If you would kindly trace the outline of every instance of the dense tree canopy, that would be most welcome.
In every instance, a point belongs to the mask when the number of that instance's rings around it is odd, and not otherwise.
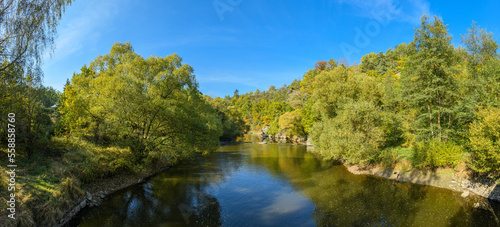
[[[221,123],[212,107],[206,103],[198,90],[191,66],[181,63],[182,59],[175,54],[165,57],[150,57],[145,59],[135,53],[129,43],[116,43],[111,49],[110,53],[96,58],[89,66],[82,67],[81,72],[74,75],[70,84],[66,86],[62,98],[61,106],[62,120],[69,133],[91,138],[95,142],[100,143],[121,142],[129,146],[138,159],[149,157],[175,158],[195,150],[204,151],[213,150],[218,144],[218,138],[221,134]]]

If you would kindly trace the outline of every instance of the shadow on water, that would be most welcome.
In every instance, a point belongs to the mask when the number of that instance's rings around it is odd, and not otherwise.
[[[420,187],[416,187],[388,182],[373,178],[366,178],[361,184],[364,190],[350,190],[354,185],[348,183],[344,180],[340,180],[340,184],[338,184],[342,189],[338,190],[339,198],[334,203],[315,211],[315,218],[319,226],[327,226],[334,223],[340,226],[407,226],[414,222],[419,207],[414,204],[426,197],[426,191]]]
[[[455,226],[467,225],[468,226],[500,226],[500,203],[492,200],[481,198],[483,197],[474,197],[464,201],[461,207],[459,212],[457,212],[455,216],[451,218],[451,224]],[[494,191],[493,189],[492,194],[496,192],[500,192],[500,186],[496,185]],[[466,220],[463,220],[462,216],[466,216],[470,217]]]
[[[219,153],[214,154],[209,157],[198,157],[195,161],[182,163],[166,172],[160,174],[143,184],[130,187],[116,193],[104,200],[101,206],[90,209],[86,209],[72,222],[73,226],[196,226],[222,226],[220,202],[208,189],[223,181],[228,172],[232,172],[239,168],[243,156],[231,154],[231,152]]]
[[[416,201],[422,200],[426,195],[425,187],[384,180],[370,177],[353,175],[340,165],[334,165],[330,162],[323,161],[311,154],[304,151],[304,146],[286,146],[273,144],[260,146],[266,146],[258,152],[254,152],[245,161],[252,165],[265,170],[276,178],[289,183],[291,187],[300,192],[315,205],[312,216],[318,226],[329,226],[336,225],[340,226],[359,225],[407,225],[414,222],[415,216],[419,207],[412,204]],[[255,145],[254,150],[258,150],[259,145]]]
[[[119,192],[109,198],[99,207],[86,210],[78,221],[81,226],[266,226],[498,226],[496,221],[500,210],[499,204],[486,200],[464,200],[458,192],[426,186],[400,182],[362,175],[352,175],[344,166],[323,160],[314,154],[306,152],[306,146],[285,144],[269,144],[243,143],[238,145],[223,146],[216,152],[206,157],[200,157],[193,161],[181,164],[151,179],[146,183]],[[481,207],[473,206],[480,201]]]
[[[290,184],[290,186],[310,200],[315,205],[311,215],[318,226],[457,226],[498,226],[496,219],[500,210],[498,203],[480,198],[475,199],[488,202],[489,211],[474,209],[474,204],[460,197],[460,193],[434,187],[401,182],[363,175],[354,175],[347,171],[345,167],[340,165],[333,165],[329,162],[322,161],[313,155],[303,151],[304,146],[289,146],[270,144],[253,153],[246,162],[260,167],[277,178]],[[429,170],[427,180],[436,180],[439,175]]]

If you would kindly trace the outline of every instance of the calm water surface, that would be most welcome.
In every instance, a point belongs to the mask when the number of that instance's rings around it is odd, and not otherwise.
[[[267,144],[245,143],[236,145],[223,146],[216,152],[206,157],[199,157],[193,161],[180,164],[153,178],[146,183],[128,188],[111,195],[99,207],[85,210],[79,217],[74,220],[72,225],[93,227],[98,226],[499,226],[500,204],[478,198],[464,200],[459,193],[437,188],[398,182],[367,176],[360,176],[349,173],[344,166],[325,161],[306,151],[306,146],[287,144]],[[476,202],[483,204],[480,208],[473,208]]]

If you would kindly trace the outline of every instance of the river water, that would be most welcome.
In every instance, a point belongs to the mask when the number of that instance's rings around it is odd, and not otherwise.
[[[399,182],[368,176],[350,174],[344,166],[325,161],[313,154],[309,153],[305,145],[241,143],[243,144],[223,146],[216,152],[204,157],[199,157],[192,161],[182,163],[152,178],[148,182],[125,189],[105,198],[101,206],[85,210],[73,221],[71,225],[92,227],[99,226],[499,226],[500,204],[485,199],[475,198],[463,199],[458,192],[427,186]],[[474,203],[481,203],[480,207],[475,208]]]

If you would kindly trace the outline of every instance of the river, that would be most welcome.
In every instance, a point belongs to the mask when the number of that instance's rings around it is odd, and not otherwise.
[[[99,207],[85,209],[78,217],[73,220],[71,225],[87,227],[104,226],[499,226],[500,204],[495,202],[480,198],[462,198],[459,192],[427,186],[398,182],[370,176],[350,174],[344,166],[323,160],[317,156],[308,152],[305,145],[241,143],[243,144],[221,146],[219,150],[207,156],[184,162],[152,178],[145,183],[133,186],[108,196]],[[476,208],[474,204],[479,202],[482,206]]]

